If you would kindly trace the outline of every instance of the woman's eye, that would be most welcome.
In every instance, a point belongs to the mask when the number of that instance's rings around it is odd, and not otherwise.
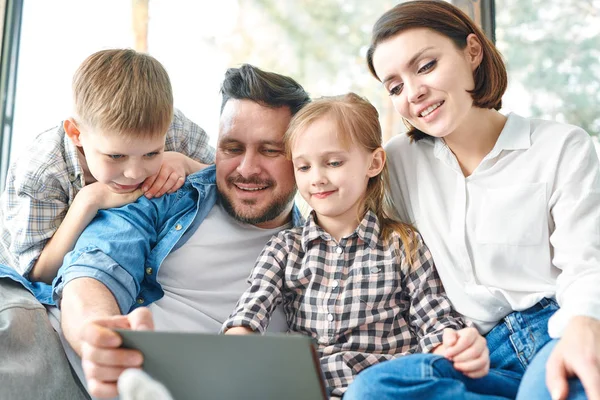
[[[423,66],[417,71],[420,73],[426,72],[428,71],[434,67],[437,61],[438,60],[432,60]]]
[[[403,86],[403,84],[399,84],[389,89],[389,95],[391,96],[395,96],[400,94],[402,90]]]

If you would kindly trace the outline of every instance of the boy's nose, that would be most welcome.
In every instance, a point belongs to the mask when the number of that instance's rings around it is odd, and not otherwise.
[[[126,168],[124,172],[124,176],[130,179],[135,180],[139,180],[143,178],[146,178],[145,173],[145,171],[143,167],[138,165],[132,164]]]

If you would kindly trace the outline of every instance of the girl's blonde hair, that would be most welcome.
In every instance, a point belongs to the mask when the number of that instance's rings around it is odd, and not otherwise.
[[[353,143],[362,147],[368,151],[372,152],[382,147],[382,133],[377,110],[370,102],[354,93],[350,93],[343,95],[316,99],[301,109],[292,119],[284,137],[286,156],[291,159],[291,148],[298,137],[309,125],[326,116],[331,118],[337,125],[337,135],[342,144],[348,149]],[[380,174],[370,178],[368,182],[366,192],[359,205],[357,219],[359,223],[367,210],[371,210],[378,218],[380,226],[380,237],[385,241],[389,241],[394,230],[399,234],[410,264],[416,250],[416,231],[411,225],[393,219],[389,211],[391,204],[388,191],[389,183],[387,164],[385,164]]]

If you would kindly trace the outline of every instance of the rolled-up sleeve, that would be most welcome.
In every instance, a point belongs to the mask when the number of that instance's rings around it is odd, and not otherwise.
[[[575,128],[565,141],[557,171],[550,201],[550,211],[554,226],[550,238],[553,250],[553,265],[562,270],[557,279],[556,297],[561,309],[549,321],[549,332],[552,337],[556,338],[561,336],[570,319],[575,316],[589,316],[600,320],[600,244],[600,164],[593,144],[588,134],[579,128]]]

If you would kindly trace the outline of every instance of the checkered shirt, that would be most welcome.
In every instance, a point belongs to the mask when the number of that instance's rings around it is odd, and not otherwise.
[[[431,254],[417,233],[414,237],[418,249],[410,267],[399,235],[394,233],[391,241],[385,243],[380,237],[380,228],[376,215],[368,211],[354,233],[337,242],[316,224],[313,212],[307,220],[305,226],[284,231],[272,238],[262,252],[249,279],[250,287],[241,297],[234,311],[222,329],[241,326],[263,333],[275,306],[282,302],[291,331],[308,335],[316,340],[322,370],[331,396],[341,397],[357,373],[374,364],[400,356],[417,352],[428,352],[442,342],[442,333],[445,328],[461,329],[466,325],[461,317],[453,310],[434,266]]]
[[[0,198],[0,263],[10,266],[23,275],[27,275],[37,260],[47,242],[53,235],[64,218],[75,196],[84,185],[84,177],[75,146],[65,133],[62,125],[39,134],[9,168],[6,187]],[[203,163],[214,163],[215,150],[208,144],[209,138],[205,131],[189,119],[179,110],[175,110],[173,121],[166,135],[165,150],[179,152]]]

